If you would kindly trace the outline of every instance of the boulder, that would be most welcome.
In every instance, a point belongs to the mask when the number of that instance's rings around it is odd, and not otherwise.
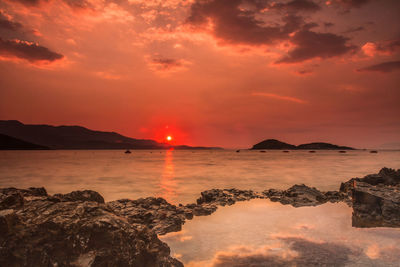
[[[93,201],[95,202],[104,204],[104,198],[97,192],[90,190],[85,190],[83,191],[75,191],[65,194],[56,194],[53,196],[63,202],[70,201]]]
[[[352,190],[353,205],[352,224],[355,227],[400,227],[400,186],[381,186],[383,185],[374,186],[368,183],[361,182],[357,182],[357,185]]]
[[[15,201],[9,202],[9,206],[0,211],[0,266],[68,266],[183,266],[179,261],[170,257],[170,250],[168,246],[159,240],[155,232],[144,224],[130,223],[128,219],[113,212],[110,207],[100,202],[102,198],[99,194],[90,192],[65,194],[69,197],[57,196],[62,201],[54,201],[54,197],[44,197],[33,199],[29,196],[24,196],[25,190],[12,189],[14,190],[2,190],[2,195],[6,191],[7,196],[20,194],[23,198],[23,205],[15,205]]]

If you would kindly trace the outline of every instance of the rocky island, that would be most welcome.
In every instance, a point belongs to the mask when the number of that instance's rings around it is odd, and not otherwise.
[[[169,203],[164,199],[151,197],[134,200],[124,199],[108,202],[98,193],[90,190],[76,191],[66,194],[49,195],[44,188],[30,188],[26,189],[6,188],[0,189],[0,266],[95,266],[183,266],[181,262],[171,257],[168,245],[159,240],[157,235],[162,235],[171,232],[180,231],[183,224],[195,216],[211,215],[219,206],[232,205],[238,201],[245,201],[257,198],[265,199],[296,207],[321,205],[327,202],[344,202],[353,207],[352,223],[354,227],[400,227],[400,170],[384,168],[377,174],[368,175],[363,178],[353,178],[341,184],[339,190],[323,192],[317,189],[303,185],[295,185],[286,190],[267,189],[261,192],[233,189],[213,189],[202,192],[196,203],[176,206]]]
[[[345,146],[340,146],[328,143],[320,142],[316,142],[298,145],[298,146],[279,141],[280,140],[272,139],[268,139],[254,145],[251,149],[254,150],[260,149],[273,150],[354,150],[354,148]]]

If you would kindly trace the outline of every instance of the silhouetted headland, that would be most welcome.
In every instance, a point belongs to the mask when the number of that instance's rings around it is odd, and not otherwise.
[[[298,145],[298,146],[290,144],[274,139],[268,139],[254,145],[251,149],[254,150],[260,149],[275,150],[354,150],[354,148],[345,146],[340,146],[328,143],[320,142],[316,142]]]
[[[1,134],[0,135],[0,150],[45,150],[49,149],[48,147],[39,145],[15,138],[7,135]]]
[[[60,126],[42,125],[24,124],[15,120],[0,120],[0,133],[12,137],[37,145],[37,149],[44,149],[42,147],[53,149],[140,149],[167,149],[172,148],[181,150],[190,149],[221,149],[213,147],[194,147],[183,145],[175,146],[148,139],[138,139],[130,138],[114,132],[95,131],[79,126]],[[35,149],[33,145],[31,149]]]

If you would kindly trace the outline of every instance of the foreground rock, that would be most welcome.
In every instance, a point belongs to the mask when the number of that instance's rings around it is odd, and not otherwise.
[[[340,190],[352,197],[353,203],[352,225],[356,227],[400,227],[400,170],[396,170],[384,168],[377,174],[368,175],[363,178],[354,178],[342,184]]]
[[[311,206],[315,206],[323,204],[327,202],[338,202],[343,201],[347,198],[346,194],[340,192],[334,191],[323,192],[313,187],[309,187],[303,184],[299,185],[295,185],[290,188],[286,190],[280,190],[272,189],[264,191],[263,194],[267,197],[274,202],[279,202],[285,205],[291,205],[295,207]]]
[[[31,188],[26,190],[11,189],[0,189],[0,266],[6,266],[12,264],[12,266],[183,266],[180,262],[170,257],[170,249],[166,244],[160,241],[154,231],[142,224],[129,223],[127,219],[116,214],[106,205],[101,203],[95,194],[76,191],[72,194],[64,195],[48,196],[44,189]],[[94,195],[96,199],[91,199]]]

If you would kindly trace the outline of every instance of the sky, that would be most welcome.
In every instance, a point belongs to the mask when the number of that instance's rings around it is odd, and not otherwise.
[[[27,124],[80,125],[94,130],[114,131],[133,138],[148,138],[160,141],[170,134],[176,144],[246,148],[264,139],[273,138],[294,144],[322,141],[362,148],[376,147],[383,144],[400,142],[400,0],[135,0],[0,0],[0,119],[15,119]]]

